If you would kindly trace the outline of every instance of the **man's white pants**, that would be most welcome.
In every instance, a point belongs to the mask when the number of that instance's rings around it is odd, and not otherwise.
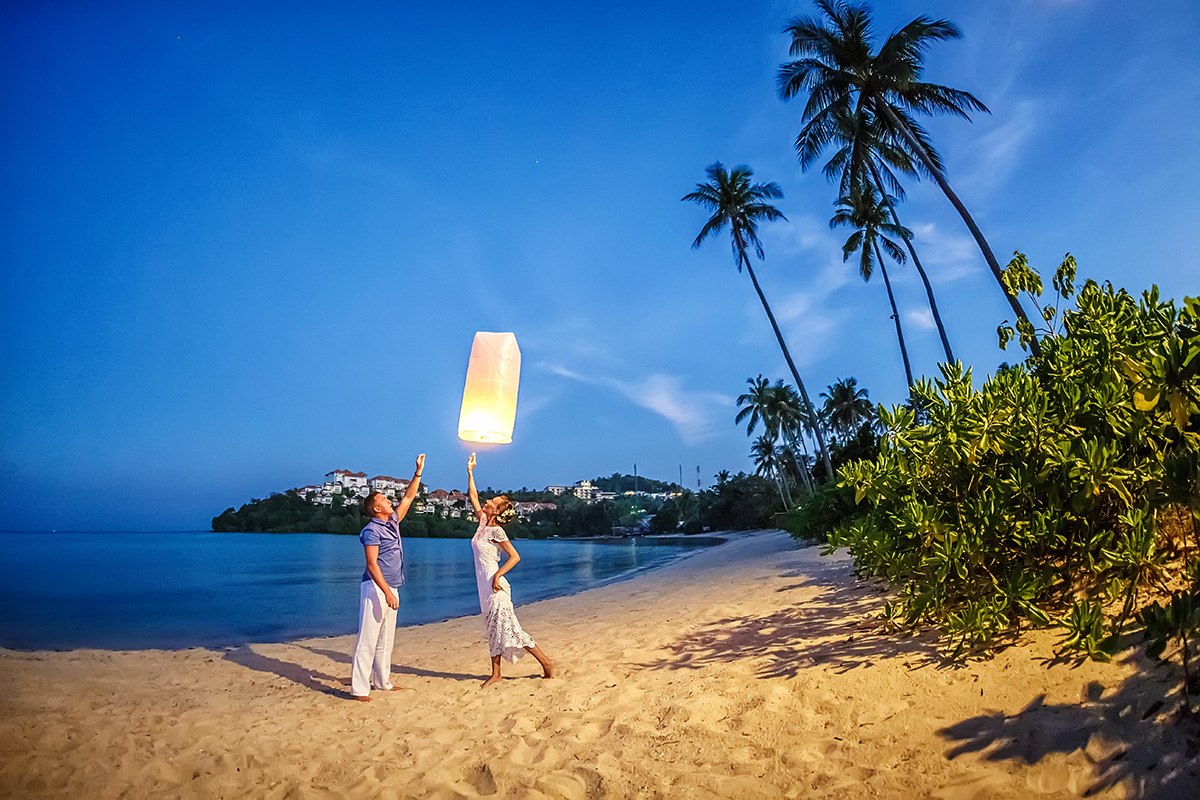
[[[388,606],[383,592],[372,580],[361,582],[360,593],[360,622],[352,669],[352,694],[356,696],[368,696],[372,688],[389,690],[393,687],[390,678],[392,652],[398,612]],[[393,592],[398,594],[396,587],[391,587]]]

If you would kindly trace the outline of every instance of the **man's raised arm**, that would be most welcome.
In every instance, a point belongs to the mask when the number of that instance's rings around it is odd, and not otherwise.
[[[416,459],[416,464],[413,477],[409,485],[396,510],[398,520],[403,520],[418,492],[424,464],[425,460],[425,454],[421,453]]]

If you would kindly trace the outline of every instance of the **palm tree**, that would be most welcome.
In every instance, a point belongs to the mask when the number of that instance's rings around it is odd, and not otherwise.
[[[852,377],[847,379],[840,379],[829,386],[827,391],[820,394],[825,400],[822,413],[832,428],[847,435],[874,418],[874,405],[869,401],[867,389],[858,389],[856,379]]]
[[[821,18],[798,17],[783,30],[791,37],[789,52],[795,60],[781,65],[777,82],[783,99],[789,99],[807,90],[808,98],[802,117],[805,123],[796,141],[799,153],[818,153],[838,136],[838,125],[858,111],[865,111],[878,139],[892,142],[917,160],[925,174],[933,178],[958,212],[971,233],[1018,320],[1018,326],[1033,327],[1016,297],[1005,288],[1001,268],[976,222],[946,180],[940,156],[914,115],[948,114],[970,120],[970,111],[990,113],[985,105],[968,92],[923,81],[924,57],[931,43],[960,37],[959,29],[948,21],[919,16],[888,37],[874,53],[871,11],[865,6],[837,0],[815,0]],[[1041,352],[1035,337],[1030,346],[1035,356]]]
[[[706,222],[693,242],[693,248],[698,248],[705,239],[719,234],[727,225],[730,229],[733,251],[739,272],[745,267],[767,315],[775,335],[810,416],[816,417],[810,399],[752,267],[747,251],[752,246],[761,261],[764,257],[763,248],[756,232],[759,220],[773,221],[786,218],[768,200],[782,198],[782,191],[775,182],[751,184],[753,173],[749,167],[738,166],[728,173],[719,161],[706,169],[710,182],[696,185],[696,190],[684,196],[681,201],[694,202],[711,211],[712,215]],[[821,432],[816,428],[818,443],[829,481],[834,479],[833,467]]]
[[[732,479],[732,474],[727,470],[723,469],[714,475],[715,482],[717,487],[722,487]]]
[[[790,505],[789,499],[785,497],[784,488],[781,478],[782,468],[781,456],[775,442],[765,433],[754,440],[751,447],[751,454],[755,463],[755,474],[765,477],[771,477],[775,480],[781,501],[786,509]]]
[[[801,459],[796,456],[797,441],[803,449],[806,463],[807,459],[807,449],[804,445],[803,432],[811,428],[812,419],[807,413],[800,396],[794,388],[780,380],[768,389],[768,407],[780,441],[782,457],[786,461],[790,461],[808,493],[812,494],[813,488],[810,474],[806,468],[801,466]]]
[[[860,252],[859,271],[865,282],[869,281],[876,263],[883,277],[895,325],[908,385],[912,386],[914,382],[897,306],[881,249],[886,251],[898,263],[903,264],[906,257],[904,251],[888,235],[903,239],[909,235],[908,231],[891,223],[872,185],[858,185],[855,195],[838,199],[838,207],[830,223],[831,228],[849,226],[855,229],[843,246],[843,258],[846,262],[855,251]]]
[[[747,378],[748,391],[738,396],[736,400],[736,406],[740,409],[735,417],[735,421],[738,425],[747,420],[747,436],[752,435],[760,420],[770,432],[772,424],[770,420],[772,398],[771,393],[771,386],[768,380],[760,374],[755,379]]]
[[[756,378],[747,378],[748,391],[737,398],[736,404],[740,410],[735,417],[735,423],[747,422],[747,436],[752,435],[760,421],[765,429],[763,437],[774,443],[779,443],[780,438],[795,425],[795,421],[804,417],[799,397],[791,387],[778,380],[773,386],[761,374]],[[790,490],[785,473],[780,469],[775,477],[790,500]],[[782,465],[790,454],[786,446],[775,451],[775,462],[777,466]],[[805,480],[806,488],[811,488]]]
[[[809,460],[808,449],[803,435],[806,431],[815,436],[813,429],[816,420],[808,414],[801,397],[793,387],[778,379],[773,385],[760,374],[755,378],[747,378],[748,391],[737,397],[736,404],[740,410],[735,417],[735,423],[747,422],[747,435],[751,436],[759,423],[763,424],[765,435],[778,445],[778,455],[783,462],[791,461],[800,479],[809,493],[813,491],[812,476],[806,465]],[[788,486],[785,473],[780,473],[784,486]],[[796,455],[797,450],[801,452],[801,457]]]
[[[902,237],[913,264],[923,283],[932,315],[948,364],[955,361],[930,281],[912,242],[911,233],[901,225],[896,208],[896,200],[902,200],[906,193],[895,172],[910,176],[919,177],[911,159],[906,152],[879,136],[879,127],[873,123],[870,113],[860,105],[853,114],[837,112],[833,140],[840,145],[821,170],[829,180],[838,179],[840,196],[852,196],[864,186],[873,186],[880,194],[895,226],[909,234]],[[807,171],[819,154],[811,149],[812,143],[798,138],[796,144],[803,171]]]

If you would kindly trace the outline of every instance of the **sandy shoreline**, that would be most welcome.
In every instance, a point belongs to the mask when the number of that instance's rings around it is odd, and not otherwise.
[[[1200,759],[1187,753],[1185,733],[1158,720],[1153,706],[1170,684],[1160,677],[1124,684],[1145,663],[1052,663],[1054,636],[1044,633],[985,662],[945,665],[928,638],[887,636],[874,623],[881,589],[854,581],[845,557],[821,558],[816,548],[796,549],[786,534],[745,534],[649,573],[575,595],[520,606],[521,584],[537,576],[513,573],[521,623],[562,666],[562,678],[543,682],[532,658],[506,668],[508,680],[485,693],[477,689],[488,667],[476,617],[400,629],[396,635],[395,682],[412,688],[360,704],[346,700],[351,636],[219,650],[0,652],[0,797],[555,797],[923,797],[935,798],[1114,797],[1198,797]]]

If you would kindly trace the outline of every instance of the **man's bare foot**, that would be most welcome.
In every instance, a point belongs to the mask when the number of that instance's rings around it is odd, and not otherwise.
[[[413,687],[393,685],[388,691],[392,692],[401,691],[416,691]]]
[[[501,675],[492,675],[481,685],[481,689],[489,687],[489,686],[499,682],[501,679]]]
[[[547,663],[542,665],[544,671],[543,678],[548,679],[553,678],[555,674],[556,664],[554,661],[547,659]]]
[[[368,696],[361,696],[353,695],[353,700],[360,702],[368,702],[372,699]]]

